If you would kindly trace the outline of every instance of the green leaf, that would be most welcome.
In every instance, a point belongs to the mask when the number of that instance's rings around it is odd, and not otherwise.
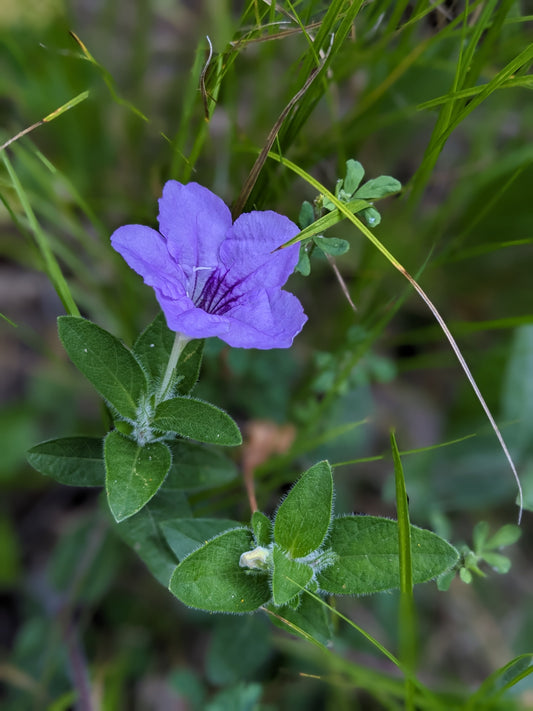
[[[198,548],[208,540],[221,533],[230,529],[242,528],[241,523],[228,519],[190,518],[179,518],[161,522],[160,526],[163,534],[169,546],[179,560],[181,560]]]
[[[323,195],[322,205],[323,209],[327,210],[330,212],[334,211],[336,208],[335,204],[327,197]],[[319,218],[322,219],[324,218]]]
[[[448,590],[452,582],[456,576],[456,569],[453,569],[445,573],[437,578],[437,586],[438,590],[444,592]]]
[[[155,494],[163,482],[171,464],[171,456],[168,448],[163,442],[154,442],[141,446],[116,431],[111,431],[105,438],[104,452],[106,471],[106,488],[109,506],[116,521],[119,522],[138,512]]]
[[[344,180],[343,189],[348,195],[352,196],[360,184],[364,177],[365,171],[361,163],[350,158],[346,163],[346,175]]]
[[[303,588],[308,584],[312,577],[313,573],[312,569],[309,565],[289,559],[278,545],[274,545],[272,553],[274,566],[272,574],[272,589],[273,601],[275,605],[283,605],[289,602],[293,598],[301,593]]]
[[[221,452],[193,442],[179,440],[168,443],[172,457],[172,463],[165,483],[165,487],[177,490],[186,490],[191,491],[222,486],[234,480],[237,476],[238,471],[235,463]]]
[[[133,516],[115,525],[115,531],[137,554],[160,583],[167,588],[171,576],[179,561],[170,548],[161,531],[159,522],[182,517],[192,517],[192,512],[185,496],[182,492],[168,491],[165,482],[158,492],[142,510]]]
[[[459,576],[462,582],[466,584],[470,584],[473,580],[473,576],[471,571],[467,569],[462,567],[459,571]]]
[[[309,276],[311,269],[311,264],[309,256],[307,252],[305,244],[302,244],[300,248],[299,259],[297,264],[295,270],[303,276]]]
[[[82,487],[104,486],[105,480],[105,470],[103,456],[103,438],[87,437],[67,437],[45,441],[36,445],[29,450],[27,456],[28,462],[39,472],[63,484]]]
[[[315,216],[313,207],[311,203],[305,200],[302,204],[299,214],[298,223],[302,230],[312,224],[315,220]]]
[[[402,186],[398,180],[390,176],[381,176],[379,177],[368,181],[356,191],[353,197],[359,199],[371,200],[383,198],[400,191]]]
[[[313,238],[314,243],[324,252],[332,256],[339,256],[346,253],[350,248],[350,243],[346,240],[334,237],[328,238],[320,235]]]
[[[62,316],[58,318],[59,336],[72,362],[88,379],[102,396],[124,417],[131,420],[136,419],[139,400],[147,388],[147,382],[143,370],[130,351],[114,336],[88,320],[72,316]]]
[[[146,373],[152,381],[156,381],[162,378],[166,368],[175,339],[175,333],[168,328],[163,312],[159,312],[152,322],[143,331],[136,340],[132,350],[135,355],[145,370]]]
[[[252,516],[252,526],[256,542],[258,546],[268,547],[272,541],[272,524],[270,519],[266,515],[259,511],[255,511]]]
[[[400,580],[397,521],[373,516],[347,516],[334,519],[328,536],[327,543],[338,557],[335,564],[318,573],[318,582],[321,589],[332,594],[368,594],[400,587]],[[434,533],[411,525],[411,547],[413,584],[425,582],[442,574],[448,570],[457,562],[459,555],[455,548]]]
[[[381,220],[381,215],[378,210],[373,207],[369,207],[361,211],[361,217],[367,224],[370,228],[374,228],[380,224]]]
[[[202,442],[230,446],[236,446],[242,444],[242,438],[238,426],[228,414],[216,406],[198,399],[183,397],[168,399],[158,405],[153,422],[154,427],[162,430],[175,432],[182,436]]]
[[[205,339],[195,339],[187,343],[179,358],[177,366],[177,372],[179,379],[176,388],[177,394],[186,395],[190,393],[198,381],[202,361]]]
[[[246,679],[257,678],[259,670],[272,655],[271,637],[272,631],[268,621],[264,615],[251,615],[241,616],[223,615],[212,621],[210,625],[210,644],[205,660],[205,666],[207,678],[210,683],[219,686],[233,684]],[[253,706],[250,711],[260,711],[260,707]],[[223,707],[223,711],[229,711],[235,707]]]
[[[479,554],[484,550],[489,533],[489,526],[488,522],[484,521],[479,521],[475,526],[473,532],[473,542],[474,550]]]
[[[239,567],[240,556],[254,547],[251,531],[245,528],[229,530],[214,538],[188,556],[179,564],[171,578],[169,590],[186,605],[208,611],[238,613],[254,611],[269,600],[271,596],[267,575]]]
[[[507,574],[511,568],[511,560],[507,557],[501,554],[492,552],[483,552],[483,560],[497,572],[501,574]]]
[[[492,536],[487,540],[484,546],[485,550],[490,549],[496,549],[514,544],[520,539],[522,532],[519,526],[512,524],[507,524],[502,527]]]
[[[260,707],[260,702],[263,691],[262,686],[258,683],[243,683],[242,681],[235,685],[224,689],[215,695],[204,707],[204,711],[257,711]]]
[[[333,497],[333,485],[331,468],[328,462],[324,461],[318,463],[305,472],[291,490],[277,511],[274,526],[274,541],[294,558],[304,557],[321,546],[328,530],[331,521]]]

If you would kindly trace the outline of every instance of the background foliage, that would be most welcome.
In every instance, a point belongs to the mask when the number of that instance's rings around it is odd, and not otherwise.
[[[425,288],[449,324],[517,460],[529,506],[533,503],[532,393],[533,339],[531,287],[532,81],[532,7],[526,2],[318,2],[217,2],[8,0],[0,6],[1,143],[88,90],[90,96],[9,146],[0,167],[1,325],[0,581],[2,586],[1,677],[7,709],[68,709],[90,673],[96,708],[168,709],[186,701],[190,708],[356,708],[402,708],[404,687],[387,664],[352,628],[339,621],[334,655],[324,656],[308,644],[273,630],[262,616],[218,617],[188,611],[168,594],[115,535],[95,493],[61,487],[36,474],[25,461],[26,449],[40,439],[73,434],[101,435],[107,422],[95,395],[69,364],[57,338],[55,317],[65,311],[52,286],[65,277],[80,311],[130,344],[156,313],[153,296],[110,248],[108,235],[121,223],[155,224],[155,202],[167,178],[203,183],[230,203],[237,200],[258,153],[279,128],[273,147],[332,190],[350,157],[362,162],[369,178],[392,174],[406,186],[403,195],[378,204],[383,220],[375,234]],[[394,481],[388,429],[395,426],[403,463],[412,521],[472,547],[473,526],[483,518],[493,531],[515,519],[514,486],[501,451],[438,326],[404,280],[362,236],[344,222],[327,234],[350,240],[351,250],[336,261],[358,310],[351,309],[327,260],[314,255],[310,277],[293,276],[289,286],[303,301],[310,320],[291,351],[250,352],[208,341],[198,394],[231,412],[246,433],[246,444],[233,454],[240,471],[255,475],[259,507],[270,513],[287,485],[311,463],[326,457],[335,465],[336,511],[394,515]],[[518,654],[532,652],[531,516],[526,513],[521,542],[511,550],[512,572],[464,584],[456,580],[446,595],[431,585],[416,591],[418,673],[439,696],[425,701],[432,708],[525,708],[532,695],[531,676],[501,698],[502,679],[488,677]],[[273,161],[265,162],[244,208],[275,209],[297,221],[301,203],[317,195],[306,182]],[[391,649],[399,646],[396,595],[343,600],[340,610]],[[247,521],[249,513],[241,483],[220,487],[215,497],[195,494],[195,514]],[[318,66],[320,70],[295,103],[290,104]]]

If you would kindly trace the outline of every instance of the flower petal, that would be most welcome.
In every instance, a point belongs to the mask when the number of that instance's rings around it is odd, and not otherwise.
[[[170,180],[164,187],[159,216],[160,232],[140,225],[130,225],[119,228],[112,234],[112,244],[130,266],[142,276],[147,284],[153,287],[170,329],[193,338],[217,336],[235,347],[268,349],[289,347],[307,319],[297,298],[281,289],[297,263],[299,249],[298,245],[274,252],[276,248],[298,234],[298,227],[287,218],[271,211],[242,214],[232,226],[230,211],[222,200],[205,188],[195,183],[184,185]]]
[[[273,253],[275,249],[298,234],[300,230],[297,225],[286,217],[272,211],[254,212],[243,214],[237,219],[220,249],[220,261],[228,270],[228,279],[234,283],[246,278],[246,288],[270,288],[283,286],[294,269],[298,261],[299,245],[295,245]]]
[[[287,348],[291,346],[294,338],[302,329],[307,317],[299,300],[291,293],[277,289],[255,291],[250,297],[225,314],[231,326],[227,334],[221,338],[233,347],[266,349],[279,348]]]
[[[186,280],[182,270],[170,257],[164,237],[157,231],[142,225],[127,225],[119,228],[112,234],[111,239],[112,246],[124,259],[131,268],[143,277],[145,283],[159,290],[173,299],[185,293]]]
[[[196,183],[182,184],[171,179],[165,184],[162,196],[159,200],[159,218],[160,231],[167,239],[169,253],[181,266],[189,279],[192,275],[195,267],[216,267],[219,263],[219,248],[232,224],[231,212],[223,200],[207,189]]]
[[[169,329],[184,334],[190,338],[204,338],[218,336],[224,340],[232,326],[226,317],[208,313],[202,309],[196,307],[188,297],[180,299],[171,299],[156,291],[157,299],[164,313]]]

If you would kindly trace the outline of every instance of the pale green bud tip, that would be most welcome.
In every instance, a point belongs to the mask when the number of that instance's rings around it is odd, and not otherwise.
[[[246,552],[241,555],[239,561],[239,566],[244,568],[264,570],[269,567],[269,560],[271,556],[271,551],[267,548],[259,546],[254,549]]]

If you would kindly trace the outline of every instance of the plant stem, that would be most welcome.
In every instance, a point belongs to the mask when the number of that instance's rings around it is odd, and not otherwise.
[[[191,339],[180,332],[176,332],[175,339],[164,376],[161,385],[158,397],[158,402],[162,402],[166,397],[173,378],[174,372],[180,356],[184,348]]]

